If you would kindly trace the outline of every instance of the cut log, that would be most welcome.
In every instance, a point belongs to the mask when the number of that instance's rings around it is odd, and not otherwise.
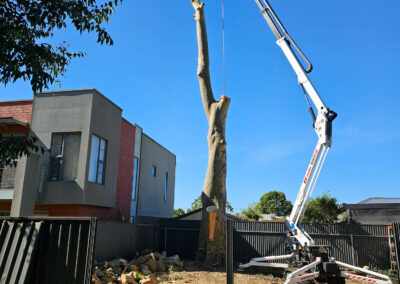
[[[133,277],[132,275],[128,274],[122,274],[121,277],[121,283],[124,284],[137,284],[137,283]]]

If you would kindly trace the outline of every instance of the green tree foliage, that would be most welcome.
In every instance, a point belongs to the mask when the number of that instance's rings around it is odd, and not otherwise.
[[[258,203],[253,203],[249,205],[248,208],[241,211],[241,215],[247,219],[251,221],[258,221],[260,217],[260,213],[258,209],[259,205]]]
[[[195,200],[191,203],[191,207],[187,209],[186,213],[187,212],[189,212],[202,208],[202,205],[201,196],[197,197],[199,198],[193,199]]]
[[[338,221],[338,215],[344,212],[345,209],[338,204],[336,198],[330,197],[329,193],[325,193],[321,196],[311,200],[307,207],[303,221],[303,222],[308,223],[333,223]]]
[[[185,214],[185,211],[183,209],[179,208],[178,209],[174,209],[173,217],[175,218]]]
[[[274,214],[278,216],[285,216],[289,215],[291,211],[293,206],[291,202],[287,200],[285,195],[283,192],[279,192],[274,190],[268,192],[261,196],[260,201],[257,207],[258,211],[262,214]]]
[[[191,204],[191,207],[187,209],[186,213],[187,212],[189,212],[202,208],[202,205],[201,196],[200,196],[194,200]],[[228,201],[226,203],[226,207],[227,211],[232,212],[234,211],[234,209]]]
[[[44,152],[43,148],[36,145],[37,139],[34,137],[27,137],[13,136],[3,137],[0,133],[0,167],[7,165],[16,166],[16,160],[23,155],[29,155],[31,151],[33,152],[37,152],[40,150]]]
[[[113,45],[113,40],[102,25],[108,23],[110,15],[114,12],[114,8],[123,0],[106,1],[99,5],[95,0],[59,0],[55,1],[41,0],[0,0],[0,83],[6,85],[20,79],[30,81],[33,92],[40,91],[55,82],[59,82],[58,78],[66,72],[66,68],[72,58],[85,56],[83,52],[70,52],[68,43],[64,42],[55,45],[48,43],[56,31],[67,27],[67,23],[72,25],[78,32],[93,32],[97,34],[97,42],[101,44]],[[36,150],[35,139],[29,138],[19,140],[17,144],[13,144],[15,139],[7,137],[0,137],[0,165],[9,164],[13,161],[13,157],[18,157]]]
[[[96,32],[98,43],[112,45],[113,41],[103,26],[103,23],[108,23],[110,15],[114,12],[114,7],[122,0],[107,1],[100,5],[94,0],[59,0],[55,1],[41,0],[0,0],[0,83],[6,84],[20,79],[29,80],[33,91],[40,91],[65,73],[66,67],[72,58],[84,56],[84,52],[71,52],[67,42],[62,42],[56,45],[52,45],[48,41],[53,37],[56,30],[66,28],[69,23],[79,32]]]

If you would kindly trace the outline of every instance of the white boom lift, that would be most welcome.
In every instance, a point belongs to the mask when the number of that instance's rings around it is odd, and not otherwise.
[[[289,238],[289,242],[286,248],[286,255],[253,258],[248,264],[240,265],[240,269],[255,266],[271,267],[288,269],[293,268],[299,268],[287,276],[285,284],[302,282],[315,279],[322,282],[345,284],[345,279],[359,280],[371,283],[392,283],[389,277],[372,271],[346,264],[329,257],[327,247],[318,245],[313,240],[300,224],[314,189],[327,154],[332,144],[332,121],[336,118],[337,114],[326,106],[310,81],[307,75],[312,69],[311,63],[289,35],[271,7],[266,0],[255,0],[263,16],[276,38],[276,42],[282,50],[298,77],[298,82],[302,87],[313,121],[313,127],[318,137],[318,141],[300,188],[297,198],[290,215],[285,221]],[[305,69],[291,47],[292,45],[309,66]],[[368,277],[345,272],[341,268],[360,272],[369,275]],[[317,112],[316,117],[313,108],[310,104],[309,97],[313,103]],[[271,263],[278,260],[286,260],[287,263]]]

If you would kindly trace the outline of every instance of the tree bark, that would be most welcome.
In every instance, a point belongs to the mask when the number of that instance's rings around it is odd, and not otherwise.
[[[205,112],[209,125],[209,129],[207,138],[209,150],[208,166],[202,192],[202,203],[203,207],[201,228],[196,259],[208,265],[223,265],[225,252],[225,219],[226,197],[226,147],[225,132],[226,120],[230,99],[223,94],[219,100],[215,100],[212,89],[211,84],[209,68],[209,57],[207,36],[204,9],[204,4],[197,0],[190,0],[195,11],[194,18],[196,22],[198,49],[198,68],[197,72],[202,100]],[[210,206],[216,206],[217,212],[215,231],[215,236],[213,240],[209,240],[209,215],[205,209]]]

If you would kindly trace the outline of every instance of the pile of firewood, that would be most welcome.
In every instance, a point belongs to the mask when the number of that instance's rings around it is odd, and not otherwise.
[[[161,254],[157,252],[151,254],[149,250],[145,250],[140,253],[137,253],[135,258],[129,262],[123,259],[116,259],[99,263],[95,266],[92,278],[92,283],[99,284],[109,284],[113,283],[132,284],[158,284],[158,279],[155,274],[157,272],[164,272],[168,270],[171,270],[175,267],[183,267],[183,263],[177,254],[171,257],[167,257],[165,251]]]

